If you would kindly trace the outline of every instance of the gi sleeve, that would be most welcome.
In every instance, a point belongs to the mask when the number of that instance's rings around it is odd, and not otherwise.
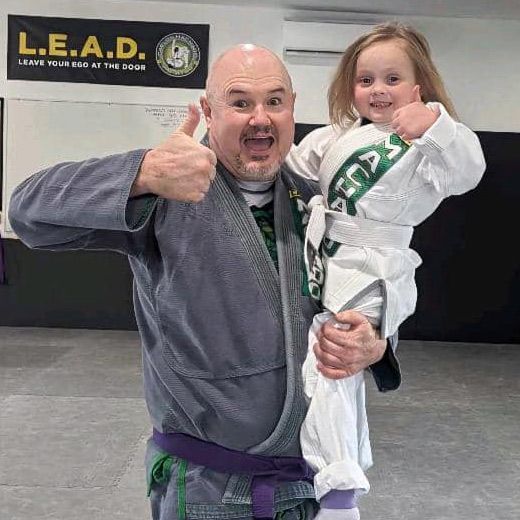
[[[9,207],[9,220],[14,231],[25,244],[32,248],[63,249],[110,249],[129,254],[136,244],[131,235],[143,229],[152,214],[157,198],[151,195],[129,198],[131,188],[147,150],[136,150],[130,152],[78,162],[68,162],[59,164],[38,172],[23,182],[14,190]]]
[[[397,333],[387,339],[387,346],[384,355],[380,360],[369,367],[369,370],[373,376],[379,391],[385,392],[397,389],[401,383],[401,370],[395,352],[397,348],[398,338],[398,334]]]
[[[482,149],[478,138],[475,133],[463,124],[452,119],[442,104],[438,103],[429,103],[428,107],[438,107],[440,115],[435,122],[420,138],[413,140],[413,144],[424,155],[417,172],[428,182],[434,185],[435,189],[445,197],[464,193],[476,187],[485,171],[486,165]]]

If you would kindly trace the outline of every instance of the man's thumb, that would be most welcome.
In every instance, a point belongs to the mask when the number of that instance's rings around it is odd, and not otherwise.
[[[185,119],[176,131],[188,135],[192,137],[200,121],[200,115],[198,110],[194,104],[190,104],[188,107],[188,113]]]

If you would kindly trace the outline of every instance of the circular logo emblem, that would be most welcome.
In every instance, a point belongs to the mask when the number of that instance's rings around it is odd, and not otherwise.
[[[200,49],[197,43],[188,35],[184,33],[171,33],[160,40],[156,48],[156,61],[160,69],[166,74],[173,77],[185,77],[192,73],[198,66],[200,62]]]

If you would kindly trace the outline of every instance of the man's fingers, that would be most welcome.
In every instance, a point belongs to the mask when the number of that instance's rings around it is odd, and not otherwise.
[[[329,379],[334,379],[336,380],[355,375],[355,374],[363,369],[361,366],[354,364],[346,369],[340,369],[326,366],[318,362],[317,367],[318,371],[324,376]]]
[[[208,160],[209,164],[209,169],[208,171],[210,180],[213,181],[216,175],[216,171],[217,159],[215,154],[210,148],[204,147],[206,155],[206,159]]]
[[[208,157],[209,161],[212,166],[216,166],[217,162],[217,158],[215,153],[209,148],[207,148],[208,152]]]
[[[346,324],[350,324],[350,326],[354,326],[363,325],[369,324],[367,318],[362,314],[356,311],[350,310],[346,310],[336,314],[334,317],[337,322]]]
[[[215,179],[216,175],[216,167],[212,165],[210,170],[209,173],[209,177],[210,181],[213,181]]]
[[[217,164],[217,158],[215,153],[209,148],[205,147],[206,153],[207,158],[210,164],[213,168],[215,168]]]
[[[324,339],[323,338],[321,343],[316,343],[313,347],[313,349],[316,359],[320,362],[330,367],[338,368],[342,368],[345,362],[340,356],[345,356],[345,352],[339,347],[331,343]]]
[[[200,121],[200,115],[198,110],[194,104],[190,104],[188,107],[188,113],[185,119],[181,125],[177,128],[176,132],[180,132],[192,137]]]

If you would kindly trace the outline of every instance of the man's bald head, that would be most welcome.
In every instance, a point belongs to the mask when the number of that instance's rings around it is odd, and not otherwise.
[[[262,66],[269,63],[274,65],[286,82],[288,90],[292,92],[292,81],[284,64],[278,56],[270,50],[264,47],[251,44],[239,44],[228,49],[221,53],[213,63],[209,71],[206,83],[206,96],[210,102],[217,92],[221,91],[226,78],[232,75],[242,72],[247,75],[254,74],[262,70]]]

